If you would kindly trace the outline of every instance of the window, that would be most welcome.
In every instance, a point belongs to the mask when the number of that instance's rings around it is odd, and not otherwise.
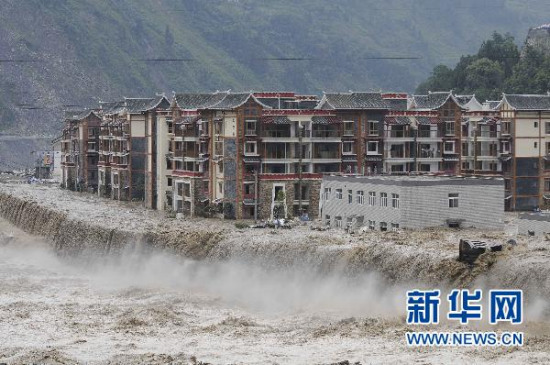
[[[550,179],[546,178],[544,181],[544,190],[546,191],[550,191]]]
[[[502,153],[509,153],[510,151],[510,142],[506,141],[503,141],[502,144]]]
[[[218,172],[219,174],[223,174],[224,170],[224,166],[223,161],[219,161],[217,165],[218,165]]]
[[[370,230],[375,230],[376,228],[376,222],[372,220],[369,220],[368,222],[368,226]]]
[[[172,178],[167,178],[167,186],[171,187],[172,185]]]
[[[364,191],[360,190],[358,191],[357,192],[357,203],[360,204],[364,204]]]
[[[385,222],[380,222],[380,230],[383,231],[387,231],[387,223]]]
[[[342,143],[342,152],[345,156],[346,155],[354,154],[354,142],[352,141],[346,141]]]
[[[336,199],[342,199],[342,189],[336,189]]]
[[[383,207],[387,207],[388,205],[388,198],[387,193],[383,193],[385,192],[381,193],[380,194],[380,206]]]
[[[545,134],[550,134],[550,122],[546,122],[545,125]]]
[[[344,132],[343,132],[345,136],[353,136],[354,134],[354,128],[355,122],[353,121],[343,121]]]
[[[534,128],[538,128],[538,123],[536,120],[534,123]]]
[[[88,135],[91,136],[95,136],[96,134],[96,128],[88,128]]]
[[[376,121],[368,121],[368,135],[371,136],[378,136],[379,134],[378,123],[380,122]]]
[[[379,154],[378,149],[379,142],[377,141],[371,141],[367,142],[367,155],[375,155]]]
[[[460,205],[458,204],[459,194],[457,193],[449,193],[448,196],[449,203],[449,208],[456,208]]]
[[[336,216],[335,219],[336,227],[338,228],[342,228],[342,217],[340,216]]]
[[[256,155],[257,153],[257,142],[253,141],[246,141],[245,144],[245,155]]]
[[[447,153],[454,153],[454,142],[445,142],[444,145],[444,152]]]
[[[394,194],[396,193],[392,194],[392,207],[396,209],[400,208],[399,207],[399,194]]]
[[[348,204],[352,204],[353,202],[353,192],[352,190],[348,190]]]
[[[331,188],[324,188],[324,200],[328,201],[330,199],[331,193]]]
[[[256,135],[256,120],[246,120],[245,123],[245,134],[248,136],[252,136]]]
[[[538,142],[534,142],[534,148],[538,148]]]
[[[374,206],[375,204],[376,197],[376,193],[374,192],[369,192],[369,206]]]
[[[220,194],[223,193],[223,184],[222,182],[218,182],[218,191]]]
[[[183,189],[183,196],[186,197],[191,197],[191,190],[190,183],[183,183],[181,185]]]
[[[449,136],[451,136],[455,134],[455,122],[453,121],[449,121],[445,122],[445,134]]]
[[[462,145],[462,156],[468,156],[468,144],[467,142],[463,142]]]
[[[328,226],[330,226],[331,222],[331,216],[329,215],[325,215],[325,224]]]
[[[244,194],[247,195],[255,194],[255,184],[253,183],[247,182],[245,183],[244,184]]]
[[[393,223],[391,223],[391,231],[395,231],[394,232],[398,230],[399,228],[399,224]]]

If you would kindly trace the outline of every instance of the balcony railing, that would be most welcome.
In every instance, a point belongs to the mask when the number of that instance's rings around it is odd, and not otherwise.
[[[324,151],[319,151],[315,153],[314,152],[313,158],[320,159],[336,159],[340,158],[338,152]]]
[[[264,137],[279,138],[287,138],[291,137],[290,131],[272,131],[266,130],[263,135]]]
[[[436,131],[418,131],[418,138],[441,138],[441,133],[440,133]]]
[[[431,151],[421,150],[419,154],[419,157],[422,158],[439,158],[443,155],[439,152],[435,151]]]
[[[313,131],[313,137],[316,138],[330,138],[339,137],[340,135],[341,134],[337,131],[329,131],[319,130],[317,131]]]
[[[393,131],[394,130],[390,131],[387,131],[386,133],[386,137],[389,138],[409,138],[413,137],[411,133],[408,131],[397,130]]]

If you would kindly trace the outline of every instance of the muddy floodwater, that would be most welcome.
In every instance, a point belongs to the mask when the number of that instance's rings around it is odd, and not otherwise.
[[[386,285],[374,274],[353,278],[330,276],[318,277],[304,270],[292,269],[269,271],[240,262],[200,263],[158,253],[143,253],[136,247],[115,258],[60,258],[38,238],[27,235],[1,220],[0,271],[0,363],[46,363],[51,364],[94,363],[267,364],[327,364],[344,361],[365,364],[388,363],[548,363],[550,359],[550,327],[546,318],[538,316],[521,327],[526,333],[527,345],[521,348],[407,348],[403,334],[412,329],[405,324],[404,287]],[[442,324],[437,330],[461,330],[455,324]]]

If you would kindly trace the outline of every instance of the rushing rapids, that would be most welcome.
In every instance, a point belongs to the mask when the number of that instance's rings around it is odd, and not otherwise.
[[[258,230],[237,230],[231,223],[218,221],[177,221],[127,205],[116,205],[91,197],[44,187],[0,186],[0,232],[0,335],[4,340],[0,345],[0,362],[19,363],[201,363],[335,363],[341,361],[368,363],[454,362],[459,359],[482,363],[500,361],[519,363],[550,360],[548,312],[548,254],[545,243],[522,238],[517,249],[498,255],[487,255],[472,269],[456,261],[456,242],[461,234],[476,234],[494,239],[504,239],[504,233],[433,230],[409,233],[369,233],[349,235],[338,232],[312,232],[305,226],[286,231]],[[474,349],[462,348],[422,349],[408,348],[402,338],[411,328],[405,324],[404,292],[413,286],[436,287],[476,286],[485,288],[503,286],[523,288],[529,295],[524,330],[528,339],[527,347],[512,349],[492,348]],[[436,330],[461,330],[453,323],[442,323]]]

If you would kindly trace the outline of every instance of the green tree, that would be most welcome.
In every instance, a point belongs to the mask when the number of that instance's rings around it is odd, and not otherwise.
[[[416,92],[422,94],[429,92],[427,91],[449,90],[453,88],[454,82],[454,78],[453,71],[448,67],[444,65],[439,65],[434,68],[430,77],[424,82],[420,84],[417,88]]]
[[[500,64],[496,61],[492,61],[487,58],[480,58],[472,63],[466,68],[465,89],[476,94],[477,97],[482,100],[498,98],[504,79],[504,72]]]
[[[519,62],[520,54],[518,47],[514,42],[514,38],[508,32],[504,35],[494,32],[491,39],[483,42],[477,54],[479,58],[486,58],[499,63],[504,72],[504,77],[509,77],[512,75],[514,66]]]

